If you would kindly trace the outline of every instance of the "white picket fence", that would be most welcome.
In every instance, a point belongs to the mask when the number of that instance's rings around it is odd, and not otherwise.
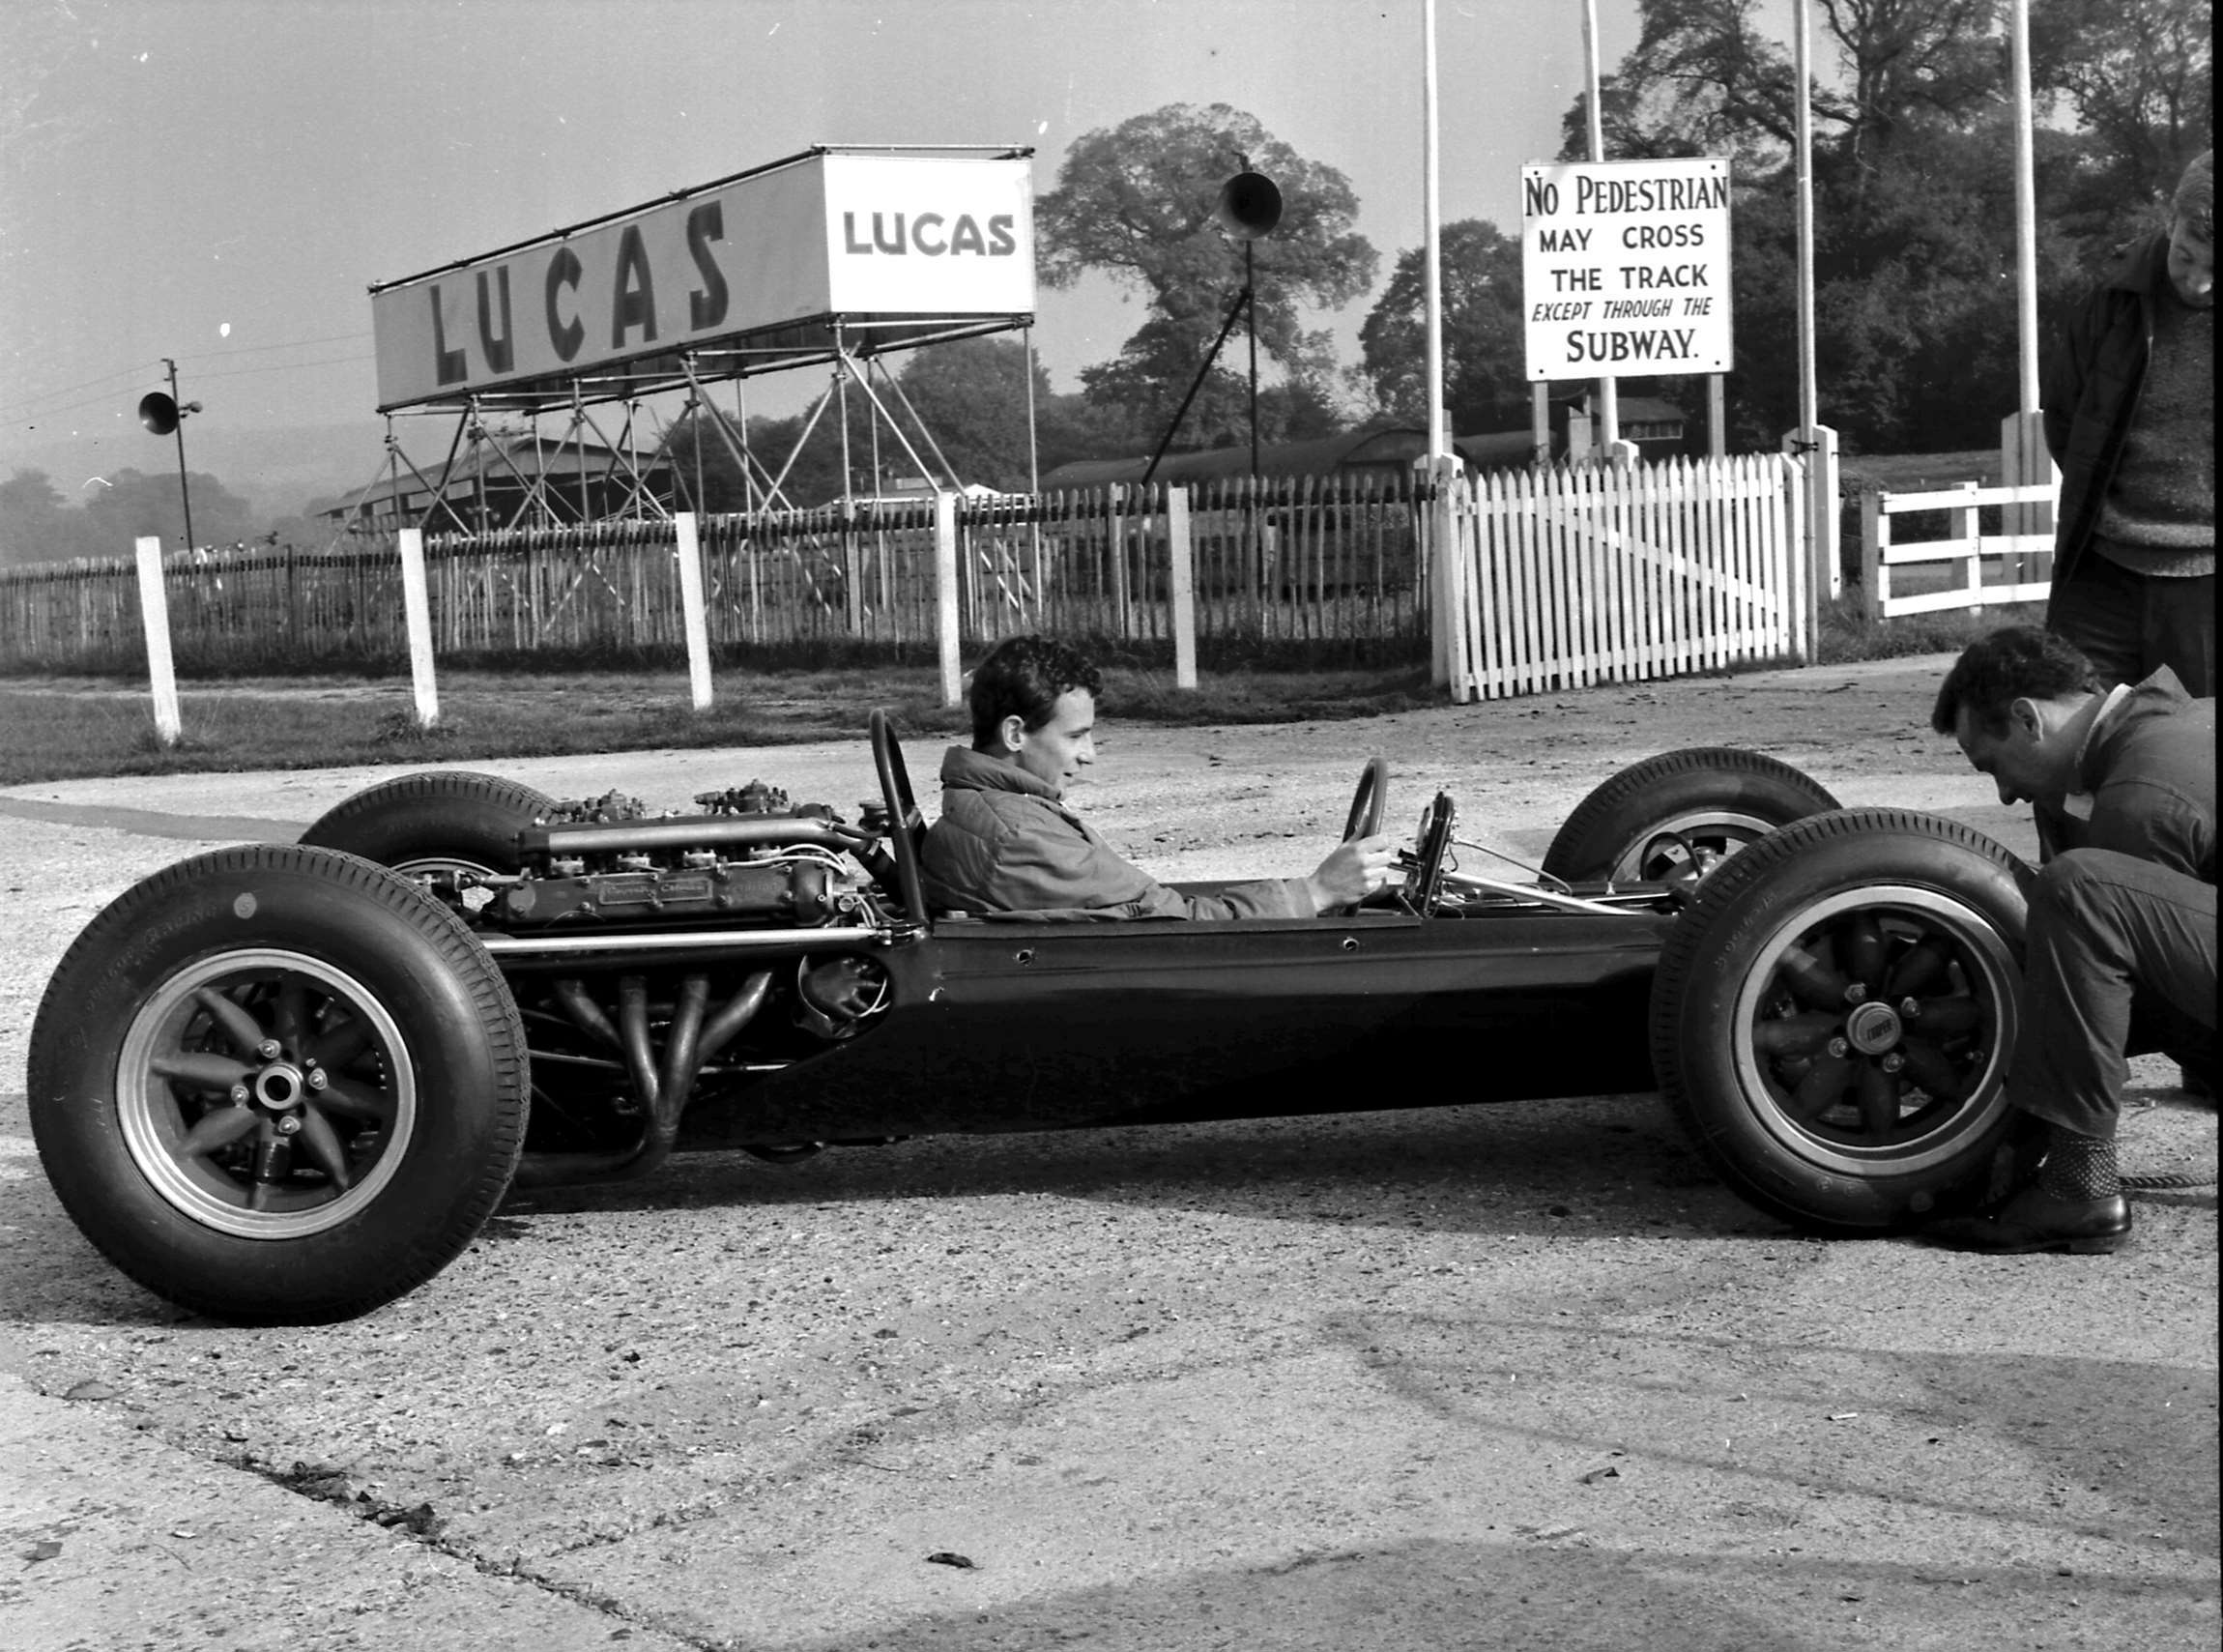
[[[1876,620],[1948,609],[2045,600],[2049,593],[2059,476],[2052,483],[1985,487],[1970,481],[1955,488],[1916,493],[1865,492],[1862,498],[1863,601],[1868,616]],[[1945,512],[1947,531],[1941,538],[1911,540],[1894,539],[1893,519],[1913,512]],[[1894,570],[1927,569],[1937,564],[1955,564],[1944,587],[1915,575],[1907,580],[1925,589],[1893,593]],[[1980,512],[1986,507],[2000,507],[2006,533],[1980,533]]]
[[[1813,633],[1812,580],[1800,545],[1805,478],[1802,463],[1778,454],[1749,454],[1718,459],[1485,475],[1477,483],[1455,482],[1450,513],[1455,536],[1452,601],[1461,619],[1452,655],[1455,694],[1490,698],[1724,668],[1733,661],[1809,659]]]

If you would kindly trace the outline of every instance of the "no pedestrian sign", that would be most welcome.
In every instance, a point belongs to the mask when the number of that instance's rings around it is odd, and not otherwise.
[[[1524,165],[1523,176],[1523,264],[1526,372],[1531,381],[1725,372],[1732,362],[1728,161],[1716,159]]]

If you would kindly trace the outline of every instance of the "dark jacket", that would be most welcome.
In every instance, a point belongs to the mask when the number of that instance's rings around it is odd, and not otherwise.
[[[2052,579],[2056,590],[2070,577],[2090,546],[2138,403],[2154,329],[2157,296],[2168,277],[2169,236],[2162,232],[2136,244],[2086,301],[2048,355],[2041,391],[2043,432],[2053,459],[2062,471]]]
[[[2076,846],[2117,851],[2212,884],[2216,882],[2215,745],[2214,699],[2190,699],[2172,671],[2165,666],[2128,689],[2095,724],[2079,760],[2079,780],[2093,801],[2091,817],[2075,834]]]
[[[930,904],[984,916],[1062,919],[1179,918],[1299,918],[1316,915],[1306,879],[1279,880],[1242,884],[1214,895],[1188,896],[1161,884],[1112,850],[1038,778],[1007,763],[958,745],[947,751],[939,773],[944,788],[940,817],[929,831],[921,860]]]

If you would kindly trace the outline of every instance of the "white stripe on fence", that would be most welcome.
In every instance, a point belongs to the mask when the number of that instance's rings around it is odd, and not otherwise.
[[[1453,488],[1458,612],[1464,617],[1454,669],[1465,690],[1489,698],[1723,667],[1732,660],[1808,657],[1812,632],[1809,583],[1798,544],[1804,472],[1780,454],[1633,466],[1499,473]]]

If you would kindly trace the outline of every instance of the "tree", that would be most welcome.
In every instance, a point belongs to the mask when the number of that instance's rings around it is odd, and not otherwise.
[[[1149,314],[1116,360],[1083,371],[1090,398],[1114,405],[1132,423],[1164,425],[1192,383],[1243,281],[1244,246],[1218,227],[1214,215],[1221,188],[1246,163],[1275,181],[1283,195],[1284,215],[1270,237],[1251,243],[1256,272],[1253,310],[1261,356],[1288,372],[1322,374],[1332,362],[1327,333],[1301,328],[1297,305],[1338,308],[1370,287],[1379,259],[1371,244],[1354,230],[1357,197],[1339,169],[1304,159],[1248,114],[1226,105],[1171,105],[1084,134],[1069,149],[1054,189],[1038,200],[1035,218],[1041,279],[1052,288],[1069,286],[1092,269],[1144,293]],[[1228,430],[1226,384],[1217,377],[1194,414],[1208,432]]]
[[[1992,0],[1821,0],[1836,72],[1814,100],[1815,358],[1826,420],[1853,450],[1929,450],[1992,445],[2017,395],[2012,122],[2007,101],[2006,47]],[[1796,420],[1793,87],[1784,54],[1755,31],[1755,0],[1641,0],[1641,40],[1601,94],[1611,156],[1715,154],[1733,156],[1737,365],[1729,380],[1732,438],[1761,446]],[[2083,130],[2037,132],[2038,279],[2041,317],[2050,325],[2170,182],[2167,159],[2203,143],[2211,72],[2189,0],[2041,0],[2042,30],[2034,18],[2034,83],[2073,102]],[[1568,155],[1586,154],[1579,102],[1567,118]]]
[[[101,556],[129,556],[136,537],[158,536],[168,550],[185,546],[184,507],[177,477],[152,477],[125,468],[109,478],[111,485],[88,500],[84,508],[99,543]],[[203,545],[227,545],[256,536],[250,506],[228,492],[215,477],[204,473],[187,473],[187,485],[190,490],[194,542]]]
[[[2063,170],[2049,195],[2061,204],[2060,218],[2086,246],[2086,265],[2096,268],[2123,239],[2145,228],[2169,197],[2186,163],[2212,142],[2212,44],[2209,6],[2201,0],[2035,0],[2030,14],[2033,84],[2064,100],[2081,127],[2080,164]]]
[[[101,554],[85,512],[70,507],[43,471],[18,468],[0,487],[0,565],[16,565]]]
[[[1521,247],[1486,219],[1468,218],[1444,225],[1440,233],[1442,335],[1447,411],[1455,432],[1478,434],[1526,425],[1529,393],[1525,371]],[[1361,327],[1362,377],[1377,415],[1417,423],[1426,422],[1425,300],[1424,248],[1400,252],[1389,283]]]

